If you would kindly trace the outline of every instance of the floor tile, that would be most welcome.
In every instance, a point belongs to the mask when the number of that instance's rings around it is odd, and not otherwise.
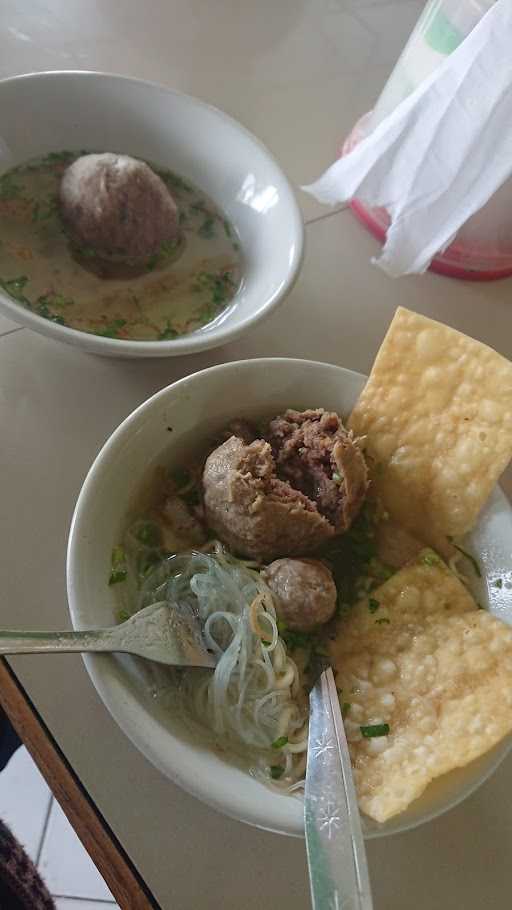
[[[0,817],[11,829],[32,859],[36,861],[51,797],[50,790],[25,747],[21,747],[12,757],[0,776]]]
[[[14,330],[21,328],[18,324],[2,314],[0,314],[0,337],[5,334],[7,334]]]
[[[111,893],[74,831],[58,803],[54,800],[52,806],[39,864],[39,869],[51,893],[56,895],[105,900],[114,900]]]
[[[54,898],[57,910],[116,910],[118,905],[110,902],[98,901],[93,901],[71,898]]]

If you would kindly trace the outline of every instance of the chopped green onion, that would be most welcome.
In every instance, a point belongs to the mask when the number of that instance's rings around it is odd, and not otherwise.
[[[159,526],[151,522],[146,522],[139,527],[135,534],[136,538],[142,543],[151,547],[156,547],[160,545],[161,541],[161,536]]]
[[[102,337],[119,338],[119,330],[126,325],[126,320],[122,319],[116,319],[106,325],[103,329],[95,333],[96,334]]]
[[[376,612],[379,608],[381,603],[377,600],[373,598],[369,598],[368,605],[370,612],[372,613]]]
[[[226,220],[228,219],[223,219],[223,226],[226,234],[229,239],[233,239],[233,232],[230,223]]]
[[[272,743],[272,748],[278,750],[282,749],[288,742],[288,737],[286,736],[282,736],[278,738]]]
[[[453,537],[448,536],[448,540],[456,550],[457,550],[470,562],[477,577],[481,578],[482,574],[478,563],[474,556],[465,550],[455,543]]]
[[[97,254],[94,248],[90,246],[75,246],[74,250],[77,254],[83,258],[90,259],[96,258]]]
[[[341,712],[343,720],[346,716],[347,716],[349,712],[351,707],[351,703],[345,702],[344,702],[341,707]]]
[[[360,730],[363,736],[367,738],[373,738],[385,736],[389,733],[390,729],[387,723],[382,724],[366,725],[360,726]]]
[[[378,624],[390,624],[390,622],[389,618],[383,617],[376,620],[374,621]]]
[[[56,314],[51,311],[44,296],[39,298],[34,306],[34,311],[42,317],[60,325],[66,325],[66,321],[61,314]]]
[[[327,659],[331,658],[329,653],[326,649],[321,646],[316,646],[314,650],[315,656],[318,657],[326,659]]]
[[[179,332],[172,327],[169,320],[167,320],[166,327],[160,332],[158,336],[158,340],[170,340],[174,339],[179,336]]]
[[[270,768],[271,779],[277,780],[281,778],[284,773],[284,766],[280,765],[272,765]]]
[[[112,551],[111,566],[111,573],[109,579],[109,586],[126,580],[127,574],[127,566],[124,548],[120,546],[115,546]]]
[[[131,614],[125,609],[121,609],[117,614],[117,618],[119,623],[122,623],[126,621],[131,618]]]
[[[214,235],[214,227],[215,223],[213,217],[206,217],[198,231],[198,234],[202,237],[206,239],[211,239]]]
[[[21,187],[16,183],[12,174],[8,172],[1,177],[0,178],[0,200],[7,201],[21,197]]]
[[[56,214],[58,210],[58,198],[51,194],[45,202],[36,202],[33,207],[32,212],[32,221],[35,222],[47,220]]]
[[[21,302],[28,303],[28,302],[23,293],[25,286],[29,280],[27,276],[20,276],[16,278],[8,280],[0,280],[0,285],[6,293],[10,295],[14,299]]]
[[[422,560],[425,565],[430,566],[442,565],[442,561],[438,555],[433,552],[430,552],[425,554]]]
[[[498,578],[493,582],[493,586],[500,589],[503,587],[503,580],[502,578]]]
[[[312,634],[308,633],[290,630],[287,630],[282,632],[282,636],[285,642],[291,649],[310,647],[313,643]]]
[[[76,153],[68,150],[64,150],[57,152],[51,152],[46,155],[43,159],[42,164],[47,164],[68,163],[76,157],[78,157]],[[80,154],[84,154],[83,150]]]
[[[146,265],[146,271],[150,272],[154,270],[159,261],[159,255],[158,253],[153,255],[147,260]]]
[[[169,186],[174,190],[180,190],[189,193],[193,192],[193,188],[182,178],[170,171],[155,169],[155,173]]]
[[[137,560],[137,569],[140,576],[144,578],[149,575],[157,563],[159,563],[163,557],[161,551],[150,550],[140,554]]]
[[[61,308],[68,307],[74,305],[75,301],[71,298],[66,298],[65,296],[58,294],[53,294],[50,300],[51,304],[56,307]]]
[[[370,561],[368,565],[368,573],[377,580],[378,583],[389,580],[395,573],[396,569],[383,562],[379,559],[374,557]]]

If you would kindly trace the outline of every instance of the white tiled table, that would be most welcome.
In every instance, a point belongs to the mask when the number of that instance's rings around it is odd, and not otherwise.
[[[68,624],[64,576],[66,536],[75,500],[85,473],[101,444],[122,418],[151,393],[186,373],[225,360],[276,354],[320,359],[367,371],[397,303],[443,320],[512,356],[512,283],[463,284],[429,275],[392,282],[368,263],[376,247],[348,212],[328,213],[304,197],[300,200],[307,221],[307,251],[302,276],[288,300],[268,321],[236,343],[203,355],[158,362],[122,362],[83,355],[0,319],[0,511],[2,624],[53,628]],[[333,157],[335,149],[356,118],[372,104],[423,4],[417,0],[259,0],[151,0],[150,4],[72,0],[56,2],[1,0],[0,75],[61,68],[104,69],[157,80],[209,100],[236,116],[265,140],[295,184],[314,178]],[[217,815],[174,787],[134,749],[103,708],[77,656],[13,659],[13,667],[83,783],[128,852],[164,910],[272,908],[300,910],[309,906],[304,844],[257,831]],[[367,845],[377,910],[478,910],[510,907],[512,875],[509,858],[512,846],[512,758],[472,797],[454,811],[414,832]]]
[[[57,910],[75,910],[78,903],[78,910],[117,910],[112,895],[74,831],[57,801],[53,798],[50,789],[25,748],[19,748],[0,775],[0,818],[9,827],[38,868],[49,890],[55,898]]]

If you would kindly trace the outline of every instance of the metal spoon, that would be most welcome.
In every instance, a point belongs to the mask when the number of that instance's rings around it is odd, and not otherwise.
[[[171,606],[165,602],[159,602],[141,610],[124,622],[112,628],[82,631],[35,632],[17,631],[0,631],[0,654],[16,654],[62,652],[124,652],[140,656],[164,664],[179,667],[190,667],[215,668],[215,658],[207,651],[202,638],[199,621],[191,611],[176,604]]]
[[[363,836],[348,747],[332,670],[328,668],[321,676],[310,693],[310,720],[304,808],[306,842],[313,910],[372,910],[372,899]]]

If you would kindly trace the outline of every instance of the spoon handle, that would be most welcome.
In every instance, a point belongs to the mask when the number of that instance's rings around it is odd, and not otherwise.
[[[372,910],[372,901],[365,850],[349,752],[344,730],[333,674],[329,667],[322,675],[310,692],[310,720],[305,795],[305,831],[313,910]]]
[[[103,629],[96,631],[54,631],[48,632],[0,631],[0,654],[20,654],[54,652],[60,652],[111,651],[116,650],[116,630]]]

